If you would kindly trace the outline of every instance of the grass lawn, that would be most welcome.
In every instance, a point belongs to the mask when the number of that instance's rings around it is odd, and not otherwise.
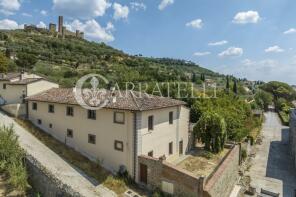
[[[191,153],[189,157],[188,157],[177,165],[177,166],[190,172],[197,176],[205,176],[205,177],[211,174],[211,173],[224,157],[229,151],[230,150],[225,148],[221,153],[217,154],[213,154],[200,148],[198,148],[193,152]]]

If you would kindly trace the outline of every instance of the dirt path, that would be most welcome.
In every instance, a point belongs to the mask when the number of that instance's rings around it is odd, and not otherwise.
[[[19,141],[22,148],[30,155],[40,162],[41,165],[43,166],[52,174],[64,184],[67,185],[79,193],[83,196],[90,197],[96,197],[100,196],[107,197],[111,197],[116,196],[116,194],[100,184],[93,184],[87,176],[81,172],[75,169],[65,161],[59,156],[48,148],[32,135],[22,127],[19,125],[11,118],[1,112],[0,113],[0,125],[4,125],[8,126],[13,124],[16,133],[19,137]],[[1,193],[1,186],[0,191]]]
[[[263,138],[262,144],[256,147],[257,151],[256,156],[252,162],[252,166],[249,173],[248,173],[251,177],[251,186],[257,188],[257,192],[260,192],[261,188],[277,193],[280,193],[280,197],[291,197],[295,195],[294,191],[296,188],[296,175],[291,156],[289,155],[288,144],[288,134],[289,130],[288,127],[282,126],[282,125],[277,114],[272,112],[269,112],[265,114],[266,121],[263,126],[262,132]]]

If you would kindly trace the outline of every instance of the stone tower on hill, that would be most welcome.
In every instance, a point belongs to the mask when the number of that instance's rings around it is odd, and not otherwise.
[[[63,16],[59,16],[58,25],[58,32],[62,34],[63,30]]]

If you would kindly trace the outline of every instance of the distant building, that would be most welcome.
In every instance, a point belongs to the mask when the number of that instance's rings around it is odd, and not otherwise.
[[[83,39],[84,37],[84,32],[82,32],[79,30],[77,30],[74,32],[71,31],[66,28],[63,23],[63,16],[59,16],[58,21],[58,30],[57,32],[60,37],[65,38],[66,36],[70,36]],[[56,32],[56,24],[52,23],[50,23],[49,26],[49,32],[53,34],[57,33]]]
[[[23,73],[0,73],[0,104],[12,104],[23,103],[23,99],[28,96],[47,90],[54,87],[59,87],[57,84],[50,82],[43,78],[37,75],[33,74],[29,74],[25,72],[21,72]]]
[[[58,21],[58,32],[62,34],[63,30],[63,16],[59,16]]]
[[[49,25],[49,29],[50,33],[55,33],[56,31],[56,24],[50,23]]]

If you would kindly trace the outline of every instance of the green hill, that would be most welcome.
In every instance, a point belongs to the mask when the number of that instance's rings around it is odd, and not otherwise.
[[[146,82],[157,81],[161,82],[168,81],[190,81],[194,72],[198,80],[201,73],[207,78],[211,78],[217,81],[222,80],[223,76],[204,68],[192,62],[167,58],[150,58],[139,55],[133,56],[111,47],[103,43],[98,43],[72,37],[67,37],[63,39],[55,37],[46,31],[33,31],[27,32],[24,30],[18,30],[4,31],[0,31],[0,49],[6,52],[7,56],[18,57],[15,61],[16,65],[12,65],[10,69],[24,69],[42,75],[67,87],[71,87],[79,77],[89,73],[97,73],[107,77],[109,80],[123,82],[127,81],[138,82]]]

